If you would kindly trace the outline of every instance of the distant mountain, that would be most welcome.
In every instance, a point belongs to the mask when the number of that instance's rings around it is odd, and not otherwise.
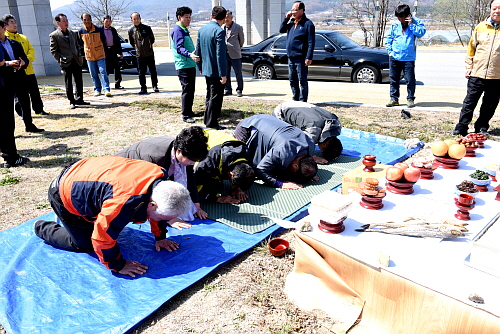
[[[195,0],[133,0],[131,5],[127,9],[126,13],[122,15],[122,19],[128,19],[131,12],[140,12],[142,19],[166,19],[167,13],[169,13],[171,19],[175,19],[175,13],[177,8],[183,6],[189,6],[193,11],[193,16],[200,11],[211,11],[211,1],[207,0],[203,1]],[[77,8],[75,4],[71,4],[60,7],[51,9],[54,16],[58,13],[63,13],[67,15],[71,24],[80,23],[80,18],[73,15],[72,10],[73,8]],[[225,0],[221,2],[226,9],[234,11],[235,5],[235,0]]]

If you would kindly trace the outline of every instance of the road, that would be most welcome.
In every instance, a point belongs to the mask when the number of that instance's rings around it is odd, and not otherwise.
[[[452,52],[433,50],[440,52],[417,51],[416,72],[417,85],[421,85],[437,87],[447,87],[466,88],[467,82],[464,76],[464,62],[465,52]],[[155,53],[158,74],[164,76],[177,76],[173,63],[173,57],[170,49],[166,48],[156,48]],[[127,70],[122,73],[127,74],[136,75],[136,70]],[[244,75],[244,77],[249,79],[252,77]]]

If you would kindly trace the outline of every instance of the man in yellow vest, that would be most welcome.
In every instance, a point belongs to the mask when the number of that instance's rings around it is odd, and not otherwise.
[[[29,64],[25,71],[26,75],[26,85],[31,101],[31,105],[36,114],[41,115],[48,115],[49,113],[45,112],[43,102],[41,97],[32,63],[36,60],[35,51],[31,43],[25,35],[18,33],[17,20],[10,14],[6,14],[3,19],[6,25],[6,29],[5,36],[20,43],[29,61]],[[23,110],[19,101],[16,101],[15,109],[18,115],[22,117]]]

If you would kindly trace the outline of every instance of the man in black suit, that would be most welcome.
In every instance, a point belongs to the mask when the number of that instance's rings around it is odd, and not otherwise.
[[[115,28],[111,26],[112,22],[112,17],[106,14],[103,18],[103,26],[104,34],[106,38],[106,43],[105,47],[106,53],[106,64],[108,75],[114,73],[115,77],[115,89],[125,89],[121,85],[122,78],[118,57],[123,60],[123,56],[121,46],[121,42],[117,32]]]
[[[83,88],[82,71],[83,59],[80,55],[80,50],[79,39],[77,33],[68,29],[69,23],[66,14],[56,14],[55,20],[59,28],[49,35],[50,39],[50,51],[51,53],[60,65],[65,77],[66,94],[68,99],[70,102],[70,109],[74,109],[76,105],[88,105],[91,103],[83,101]],[[73,88],[72,77],[74,78],[76,87],[76,97],[73,92]]]
[[[2,166],[7,168],[20,166],[30,162],[28,158],[21,157],[18,153],[15,141],[14,96],[17,94],[15,88],[18,82],[18,76],[20,73],[25,74],[24,69],[27,67],[28,61],[20,43],[10,40],[5,37],[5,25],[4,21],[0,20],[0,98],[2,107],[0,109],[0,151],[5,162]]]

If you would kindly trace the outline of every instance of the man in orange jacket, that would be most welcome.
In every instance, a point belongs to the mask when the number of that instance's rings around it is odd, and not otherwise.
[[[101,261],[107,268],[124,275],[134,276],[145,273],[148,267],[138,262],[124,259],[116,242],[120,233],[129,222],[142,223],[149,219],[151,226],[151,230],[155,237],[155,247],[158,252],[163,248],[170,252],[179,248],[179,244],[166,238],[167,225],[180,229],[189,228],[191,224],[177,221],[176,217],[185,212],[191,202],[188,190],[178,183],[166,180],[166,171],[157,165],[146,161],[129,159],[121,157],[95,157],[81,160],[66,168],[51,184],[48,192],[49,200],[54,211],[61,221],[62,226],[55,222],[39,220],[34,225],[35,234],[53,246],[75,252],[86,252],[95,251]]]

